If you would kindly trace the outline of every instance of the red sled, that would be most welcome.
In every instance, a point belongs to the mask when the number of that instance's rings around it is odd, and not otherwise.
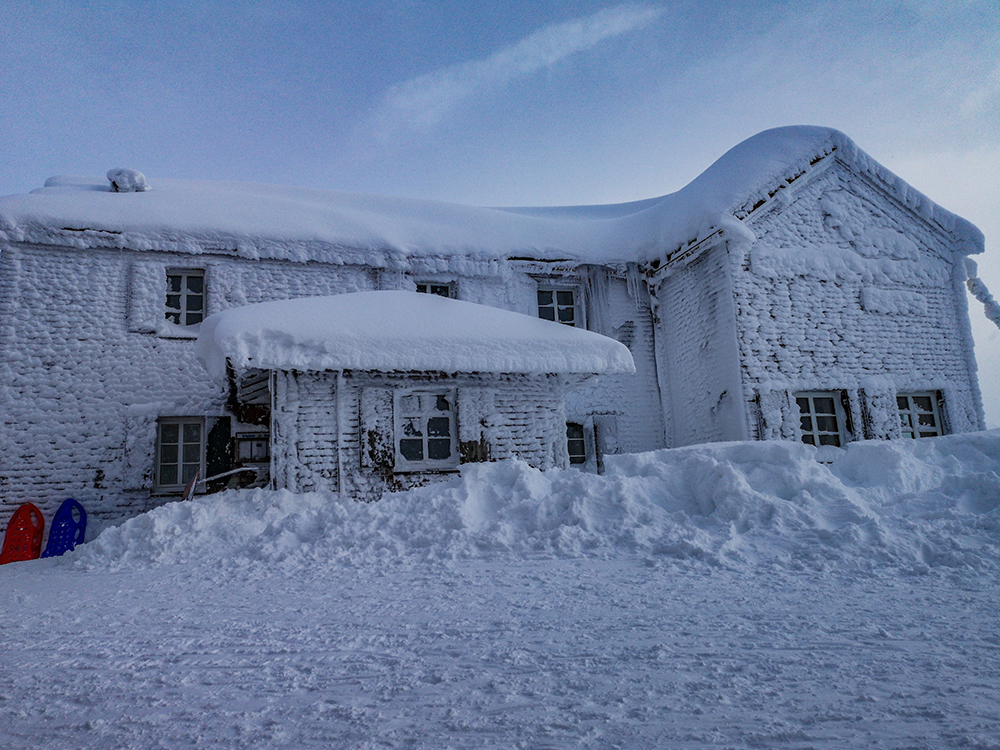
[[[44,525],[44,518],[38,507],[31,503],[24,503],[15,512],[11,518],[6,531],[2,551],[0,555],[0,564],[36,559],[40,557]]]

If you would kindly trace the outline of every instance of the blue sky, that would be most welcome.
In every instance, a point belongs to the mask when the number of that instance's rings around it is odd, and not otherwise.
[[[1000,4],[993,0],[674,2],[617,3],[577,0],[489,3],[462,1],[375,0],[326,2],[0,2],[0,194],[29,191],[53,174],[101,175],[114,165],[139,169],[149,176],[254,180],[492,205],[618,202],[666,194],[683,186],[731,146],[760,130],[779,125],[814,124],[841,128],[871,155],[945,207],[975,222],[987,234],[987,256],[980,261],[984,280],[999,294],[1000,178]],[[990,422],[1000,426],[1000,334],[972,307]]]

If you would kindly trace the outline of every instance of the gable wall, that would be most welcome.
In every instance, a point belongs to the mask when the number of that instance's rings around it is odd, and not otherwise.
[[[799,390],[848,389],[856,419],[861,418],[859,387],[871,402],[887,405],[882,411],[891,412],[895,392],[940,390],[944,393],[949,431],[958,432],[981,429],[982,420],[960,263],[938,231],[895,203],[868,180],[837,163],[793,189],[773,208],[752,219],[750,227],[758,239],[751,245],[737,245],[731,260],[745,395],[749,402],[759,393],[766,411],[772,405],[764,437],[797,437],[797,415],[788,412],[787,401],[773,396]],[[872,438],[898,435],[894,413],[875,414]],[[776,403],[786,411],[784,424],[779,424]]]

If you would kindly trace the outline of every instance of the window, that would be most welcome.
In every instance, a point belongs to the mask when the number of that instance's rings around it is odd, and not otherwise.
[[[897,404],[901,427],[901,433],[904,438],[918,438],[939,436],[943,434],[941,412],[938,401],[938,394],[930,392],[897,394]]]
[[[395,417],[396,452],[396,468],[400,470],[443,469],[457,468],[459,464],[459,455],[456,444],[455,392],[401,392],[396,394]]]
[[[538,312],[538,317],[545,320],[556,321],[569,326],[577,326],[577,317],[575,294],[573,289],[539,288],[537,292]]]
[[[237,460],[244,463],[251,462],[265,462],[269,460],[269,436],[265,434],[238,433],[236,437],[237,439]]]
[[[156,489],[165,492],[180,492],[189,481],[198,473],[204,474],[204,420],[197,418],[167,418],[159,420],[156,471]]]
[[[585,434],[583,425],[576,423],[567,423],[566,427],[567,441],[567,446],[569,457],[569,463],[572,465],[580,465],[585,464],[587,460],[587,456]]]
[[[204,319],[205,299],[205,273],[203,269],[168,269],[166,277],[167,285],[165,311],[166,319],[178,325],[187,326],[199,324]]]
[[[800,425],[802,442],[812,445],[820,446],[824,445],[841,446],[847,442],[846,426],[847,422],[840,391],[810,392],[794,394],[800,413]]]
[[[432,294],[447,298],[452,298],[452,289],[451,284],[439,282],[419,282],[415,284],[417,293],[425,293]]]

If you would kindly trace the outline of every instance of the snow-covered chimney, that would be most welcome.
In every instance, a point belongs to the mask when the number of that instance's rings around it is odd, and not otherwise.
[[[116,168],[108,171],[106,177],[111,183],[111,188],[113,192],[142,192],[150,189],[143,174],[136,170],[121,168]]]

